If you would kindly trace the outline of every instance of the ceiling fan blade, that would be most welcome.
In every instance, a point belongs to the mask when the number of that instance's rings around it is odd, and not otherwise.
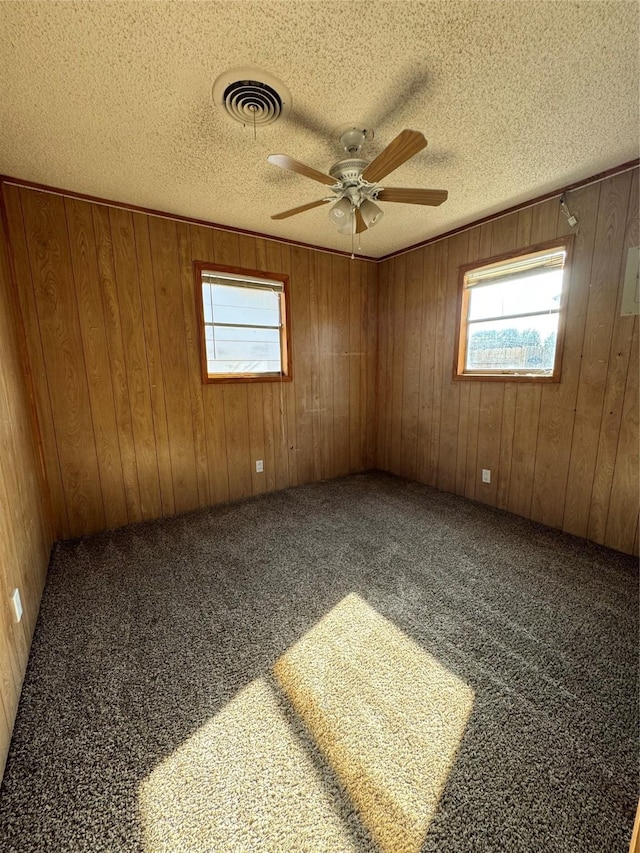
[[[435,206],[442,204],[448,197],[448,191],[444,190],[436,190],[409,188],[385,188],[377,194],[377,200],[384,202],[394,202]]]
[[[314,208],[334,199],[322,199],[320,200],[308,203],[272,216],[271,219],[276,220],[281,220]]]
[[[274,154],[267,157],[267,161],[272,164],[288,170],[292,171],[320,182],[329,186],[333,186],[337,183],[335,179],[328,175],[322,173],[284,154]]]
[[[362,178],[367,181],[375,183],[397,168],[428,145],[427,140],[421,132],[405,129],[362,171]]]
[[[355,212],[356,224],[356,233],[361,233],[365,231],[368,227],[365,222],[361,212],[358,207]]]

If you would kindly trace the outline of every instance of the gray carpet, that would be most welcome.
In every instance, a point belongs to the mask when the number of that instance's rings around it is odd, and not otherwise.
[[[238,850],[303,851],[560,851],[627,851],[638,793],[637,560],[501,512],[391,476],[374,473],[292,489],[164,521],[147,523],[55,546],[0,797],[0,848],[4,851],[104,851]],[[408,822],[404,841],[394,840],[393,813]],[[443,773],[441,784],[431,783],[432,758]]]

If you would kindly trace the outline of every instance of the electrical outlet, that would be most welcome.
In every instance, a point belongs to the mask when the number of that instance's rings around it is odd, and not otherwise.
[[[255,466],[256,472],[256,473],[260,473],[263,472],[263,460],[256,460]]]
[[[482,482],[487,484],[491,483],[491,470],[489,469],[482,469]]]
[[[11,598],[14,610],[15,621],[19,623],[21,621],[23,610],[19,589],[16,588],[13,593]]]

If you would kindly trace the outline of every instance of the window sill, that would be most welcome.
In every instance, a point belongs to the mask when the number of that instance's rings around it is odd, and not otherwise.
[[[265,374],[261,375],[251,374],[234,374],[232,375],[222,374],[218,376],[207,376],[203,381],[204,384],[252,383],[261,382],[289,382],[293,379],[292,375],[283,376],[279,374]]]
[[[483,374],[479,373],[469,374],[456,374],[452,377],[454,381],[481,381],[485,382],[489,381],[510,382],[549,383],[560,383],[560,375],[553,375],[555,376],[529,374],[491,373]]]

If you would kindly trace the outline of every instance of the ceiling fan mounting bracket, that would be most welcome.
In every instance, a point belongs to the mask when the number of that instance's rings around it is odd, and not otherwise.
[[[352,127],[347,129],[340,135],[340,144],[351,157],[357,157],[363,144],[367,140],[373,139],[374,135],[374,130],[361,129]]]

